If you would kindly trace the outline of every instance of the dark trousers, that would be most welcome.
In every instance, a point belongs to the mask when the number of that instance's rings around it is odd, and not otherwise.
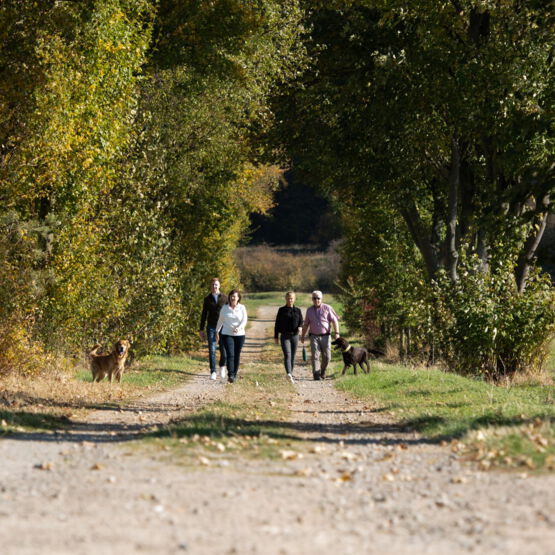
[[[226,335],[220,335],[226,354],[228,376],[234,378],[236,377],[239,367],[241,350],[245,341],[245,335],[234,336]]]
[[[218,343],[216,341],[216,328],[208,327],[207,330],[207,337],[209,353],[209,358],[210,372],[216,372],[216,352],[218,347]],[[219,366],[222,367],[226,365],[226,358],[225,351],[222,345],[222,340],[220,336],[219,347],[220,355],[219,362]]]
[[[293,374],[295,357],[296,352],[298,344],[299,338],[298,334],[294,335],[284,334],[280,334],[280,340],[282,349],[284,357],[284,362],[285,370],[287,374]]]

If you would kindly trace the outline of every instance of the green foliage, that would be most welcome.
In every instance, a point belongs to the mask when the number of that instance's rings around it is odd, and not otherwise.
[[[1,369],[16,368],[21,352],[6,345],[57,353],[81,351],[97,341],[106,343],[123,336],[133,339],[135,354],[185,349],[195,342],[200,302],[210,277],[218,274],[226,287],[240,283],[231,253],[247,228],[249,212],[267,210],[281,171],[274,167],[261,165],[252,138],[272,119],[266,102],[273,87],[292,74],[302,61],[300,11],[296,1],[247,3],[225,0],[214,2],[172,2],[144,0],[90,0],[83,2],[7,0],[0,5],[0,215],[3,219],[0,243],[0,299],[6,300],[0,318],[7,355]]]
[[[451,298],[459,287],[470,292],[474,283],[460,261],[479,258],[484,280],[503,280],[509,300],[501,302],[499,289],[487,286],[480,297],[486,304],[533,315],[543,330],[531,329],[526,348],[495,342],[497,353],[512,372],[538,365],[540,346],[551,333],[553,313],[543,291],[538,292],[533,270],[535,250],[548,212],[552,209],[553,97],[553,36],[555,21],[551,8],[536,2],[523,8],[518,2],[493,3],[468,0],[441,4],[408,0],[390,2],[366,1],[326,3],[306,2],[311,33],[307,46],[312,63],[301,77],[275,101],[280,124],[276,131],[294,161],[297,173],[333,198],[344,223],[346,238],[343,254],[345,293],[359,308],[353,327],[371,327],[369,334],[373,340],[400,338],[400,351],[433,352],[438,332],[432,319],[431,284],[444,271],[451,283],[442,284],[442,295]],[[452,356],[447,358],[458,370],[483,372],[467,359],[459,365]],[[501,362],[487,372],[503,373]],[[464,325],[462,317],[454,325]]]
[[[544,276],[537,274],[531,278],[525,292],[518,294],[515,290],[514,279],[510,271],[502,269],[498,272],[481,273],[476,262],[461,270],[461,279],[454,287],[445,276],[440,276],[434,288],[432,303],[433,307],[434,333],[442,355],[452,369],[461,373],[484,376],[498,379],[513,375],[517,372],[541,370],[548,354],[548,344],[555,330],[555,297],[549,280]]]
[[[427,370],[376,364],[371,375],[348,376],[336,382],[337,388],[373,402],[376,409],[389,412],[407,428],[434,439],[453,440],[453,448],[462,451],[481,461],[486,459],[503,466],[523,466],[553,469],[553,455],[555,448],[553,425],[555,414],[553,399],[555,393],[553,384],[537,383],[513,383],[509,386],[498,387],[484,380],[465,377],[433,369]],[[528,461],[531,456],[534,460],[533,465]]]

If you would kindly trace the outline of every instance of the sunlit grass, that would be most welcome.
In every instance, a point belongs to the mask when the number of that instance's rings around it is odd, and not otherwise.
[[[111,385],[107,380],[93,384],[90,370],[82,367],[71,373],[65,372],[28,377],[14,376],[4,376],[0,382],[0,399],[2,403],[0,413],[0,434],[4,433],[55,430],[67,427],[73,418],[83,418],[87,411],[100,408],[120,406],[137,397],[171,388],[185,382],[199,365],[198,361],[189,357],[149,357],[133,364],[125,371],[120,384],[114,381]]]
[[[288,423],[289,412],[288,405],[296,394],[293,386],[287,382],[281,365],[275,362],[277,352],[273,347],[265,350],[263,363],[248,363],[242,367],[238,382],[227,386],[222,399],[207,405],[200,410],[150,435],[149,445],[157,446],[165,455],[170,450],[172,461],[190,465],[196,457],[202,456],[205,463],[215,464],[219,461],[238,454],[249,457],[277,458],[284,447],[293,445],[298,439]]]
[[[504,387],[437,370],[415,369],[374,363],[375,370],[369,375],[349,376],[335,382],[338,388],[370,401],[381,409],[388,412],[407,427],[428,437],[440,440],[461,440],[469,450],[477,454],[478,458],[487,457],[498,464],[519,466],[524,463],[531,467],[547,467],[550,463],[549,456],[555,453],[555,444],[553,440],[552,424],[555,419],[555,390],[553,386],[526,384]],[[537,442],[515,441],[515,437],[528,438],[530,425],[541,425],[544,435],[537,437]],[[504,434],[494,433],[502,429]]]

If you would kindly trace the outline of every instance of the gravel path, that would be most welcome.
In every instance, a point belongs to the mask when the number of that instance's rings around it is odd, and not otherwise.
[[[555,478],[479,471],[459,461],[447,446],[433,445],[400,428],[370,407],[334,390],[333,381],[313,382],[306,366],[299,369],[289,427],[305,439],[307,447],[301,454],[292,450],[282,462],[234,458],[227,465],[183,467],[134,446],[133,439],[154,426],[179,418],[220,397],[227,386],[221,381],[210,381],[207,371],[194,377],[186,387],[138,402],[120,411],[97,411],[67,433],[23,436],[0,440],[0,552],[4,554],[218,553],[302,554],[419,553],[555,553],[555,503],[553,496]],[[251,329],[245,352],[245,371],[256,371],[256,362],[276,310],[263,308]]]

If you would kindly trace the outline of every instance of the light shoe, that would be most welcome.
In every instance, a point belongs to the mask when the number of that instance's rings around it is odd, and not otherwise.
[[[291,383],[295,383],[295,381],[292,374],[288,372],[287,377]]]
[[[225,378],[226,374],[226,366],[222,366],[221,368],[220,366],[220,372],[221,378]]]
[[[211,373],[210,378],[212,380],[216,380],[217,378],[217,374],[215,371]]]

